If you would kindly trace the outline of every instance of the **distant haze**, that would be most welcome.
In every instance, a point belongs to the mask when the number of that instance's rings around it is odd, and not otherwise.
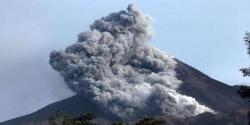
[[[88,25],[98,18],[111,12],[121,10],[133,1],[127,0],[105,0],[96,2],[92,0],[76,0],[72,1],[64,0],[59,1],[43,0],[27,0],[23,1],[17,0],[0,1],[0,63],[0,121],[2,121],[32,112],[50,103],[73,95],[74,93],[64,84],[62,79],[57,72],[53,71],[49,64],[49,54],[53,49],[59,50],[76,41],[76,34],[89,29]],[[139,0],[134,3],[145,13],[149,14],[154,18],[155,36],[152,40],[151,44],[156,47],[171,54],[185,62],[195,67],[214,78],[229,84],[249,83],[249,78],[243,78],[238,70],[239,68],[248,66],[250,60],[246,53],[246,47],[244,46],[243,39],[245,31],[250,30],[249,0],[236,1],[234,0],[205,0],[201,1],[193,0],[180,0],[170,1],[162,0],[149,2],[144,0]]]

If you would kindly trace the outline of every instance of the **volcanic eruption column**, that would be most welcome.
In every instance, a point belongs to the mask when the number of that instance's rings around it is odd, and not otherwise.
[[[209,108],[200,104],[193,98],[179,93],[177,91],[182,82],[176,78],[176,73],[175,71],[176,63],[172,57],[147,44],[152,35],[151,21],[149,17],[144,15],[137,10],[134,5],[129,5],[127,11],[123,10],[119,12],[113,13],[107,16],[97,20],[90,26],[90,31],[80,33],[78,37],[78,42],[67,47],[65,51],[53,51],[50,56],[50,63],[52,67],[62,75],[66,83],[74,92],[83,94],[88,99],[107,111],[123,119],[128,119],[152,115],[159,115],[166,114],[182,118],[197,115],[204,112],[214,112]]]

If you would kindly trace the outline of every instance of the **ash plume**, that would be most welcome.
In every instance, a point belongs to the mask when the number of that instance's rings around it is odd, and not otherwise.
[[[176,78],[176,73],[175,71],[176,63],[170,55],[164,53],[159,50],[148,45],[147,42],[152,36],[152,32],[151,21],[149,17],[144,15],[136,9],[134,5],[129,5],[127,11],[123,10],[119,12],[112,13],[107,16],[97,20],[90,26],[90,31],[85,32],[78,34],[78,42],[67,47],[65,51],[53,51],[50,56],[50,63],[52,67],[62,75],[66,83],[74,92],[84,94],[88,99],[107,111],[114,114],[123,119],[132,119],[145,116],[166,114],[183,118],[196,115],[205,112],[213,112],[211,109],[198,103],[194,98],[178,93],[178,89],[182,82]]]

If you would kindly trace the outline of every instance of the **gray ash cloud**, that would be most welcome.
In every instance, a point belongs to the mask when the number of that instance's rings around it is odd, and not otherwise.
[[[193,98],[179,93],[177,91],[182,82],[176,78],[176,73],[175,71],[176,63],[171,56],[149,45],[147,42],[152,36],[151,19],[147,16],[143,15],[134,5],[129,5],[127,11],[123,10],[119,12],[112,13],[107,16],[97,20],[90,26],[90,31],[85,32],[78,34],[78,42],[75,43],[67,47],[65,51],[53,51],[50,56],[50,63],[54,70],[58,71],[62,76],[67,84],[74,92],[84,94],[88,99],[107,111],[114,114],[123,119],[133,119],[145,116],[167,114],[182,118],[199,114],[207,111],[212,112],[210,108],[200,104]]]

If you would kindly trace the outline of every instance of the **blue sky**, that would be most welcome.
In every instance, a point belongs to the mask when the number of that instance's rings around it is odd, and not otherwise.
[[[130,0],[102,0],[98,1],[88,0],[27,0],[2,0],[0,4],[0,59],[1,63],[0,68],[0,97],[1,101],[0,106],[0,121],[4,120],[32,112],[50,103],[74,95],[67,88],[62,79],[57,73],[52,70],[48,64],[48,56],[50,51],[61,49],[76,41],[78,32],[89,30],[89,25],[96,19],[115,11],[125,9],[129,3],[134,2],[140,10],[154,18],[154,25],[155,37],[149,42],[154,46],[195,67],[215,79],[231,84],[239,84],[244,83],[249,85],[250,79],[242,77],[238,69],[242,67],[246,67],[250,64],[250,60],[246,52],[246,48],[243,42],[244,33],[250,29],[250,15],[249,0],[187,0],[159,0],[155,1],[139,0],[134,1]]]

